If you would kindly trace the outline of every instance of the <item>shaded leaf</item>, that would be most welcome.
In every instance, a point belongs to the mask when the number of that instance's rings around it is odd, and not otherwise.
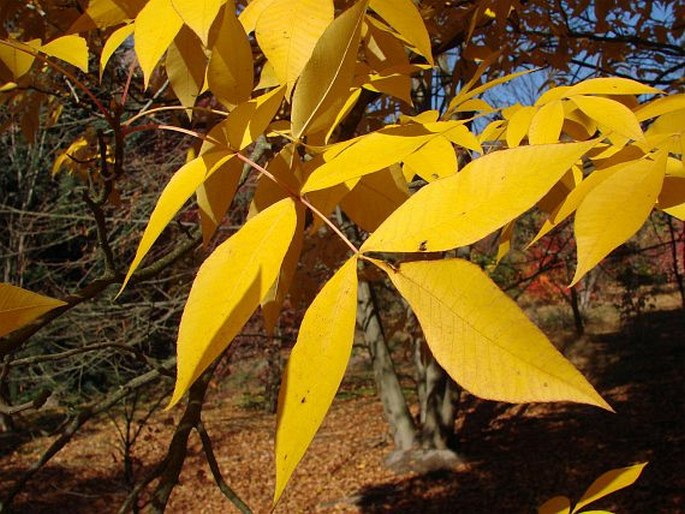
[[[571,508],[570,501],[567,497],[563,496],[556,496],[548,500],[538,508],[538,514],[571,514]]]
[[[215,41],[211,51],[211,55],[207,72],[207,79],[209,88],[223,105],[231,107],[249,99],[253,88],[253,63],[251,46],[246,33],[236,16],[235,11],[234,0],[229,0],[223,12],[223,18]]]
[[[303,70],[294,93],[292,103],[292,131],[295,138],[325,129],[336,117],[337,112],[347,99],[353,76],[367,0],[360,0],[331,23],[318,41],[309,60]]]
[[[203,87],[207,63],[200,39],[187,27],[183,26],[170,46],[168,50],[165,65],[171,87],[182,105],[190,109],[194,104]],[[193,116],[192,111],[188,111],[189,117]]]
[[[65,302],[29,291],[6,283],[0,283],[0,337],[4,336],[9,333],[28,324],[46,313],[60,306],[66,305]]]
[[[0,59],[9,69],[15,80],[23,76],[29,71],[34,61],[34,57],[36,50],[40,47],[41,42],[38,38],[24,43],[13,40],[0,40]]]
[[[528,146],[494,152],[472,161],[457,174],[429,184],[416,193],[393,213],[365,242],[360,249],[366,252],[379,251],[388,252],[442,251],[470,244],[488,235],[528,210],[540,200],[576,161],[593,146],[594,142]]]
[[[424,332],[428,346],[438,362],[456,382],[473,394],[485,399],[512,402],[570,401],[589,404],[612,410],[609,406],[571,363],[563,357],[542,332],[528,319],[520,308],[476,265],[461,259],[404,262],[397,268],[375,261],[388,275],[395,286],[414,311]]]
[[[575,513],[585,506],[599,499],[631,485],[638,479],[644,468],[649,463],[645,462],[631,466],[617,469],[605,473],[592,483],[578,503],[575,506],[572,512]]]
[[[202,233],[205,246],[209,244],[211,238],[220,224],[232,201],[239,184],[244,163],[236,157],[232,157],[216,169],[198,188],[196,192]]]
[[[306,312],[298,335],[298,339],[289,357],[279,395],[275,450],[276,470],[276,482],[274,504],[278,501],[295,468],[305,453],[330,406],[342,380],[351,352],[355,328],[357,301],[357,257],[351,257],[324,286]]]
[[[619,102],[607,98],[587,96],[575,96],[571,99],[578,107],[581,111],[604,127],[621,135],[634,140],[640,140],[644,139],[644,135],[637,119],[634,113],[624,105]]]
[[[194,281],[180,322],[177,349],[177,379],[169,407],[178,402],[185,392],[206,368],[220,355],[242,328],[276,279],[296,226],[296,211],[293,199],[284,199],[246,222],[240,230],[214,250],[201,266]]]

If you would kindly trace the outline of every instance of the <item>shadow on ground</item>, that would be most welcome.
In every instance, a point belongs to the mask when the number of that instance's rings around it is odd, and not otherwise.
[[[364,513],[490,513],[535,512],[537,507],[552,496],[563,494],[576,501],[593,480],[606,471],[644,461],[650,462],[637,484],[590,506],[622,513],[684,513],[685,477],[683,473],[685,424],[684,373],[685,314],[682,310],[646,314],[638,331],[590,336],[571,350],[586,375],[617,412],[613,414],[598,409],[572,404],[511,406],[481,401],[472,397],[465,398],[459,436],[460,452],[469,464],[464,470],[441,471],[376,485],[361,490],[357,503]]]

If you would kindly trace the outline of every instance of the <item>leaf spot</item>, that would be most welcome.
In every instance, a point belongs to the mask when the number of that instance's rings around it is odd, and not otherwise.
[[[428,242],[426,239],[419,244],[418,251],[423,252],[427,251],[428,247]]]

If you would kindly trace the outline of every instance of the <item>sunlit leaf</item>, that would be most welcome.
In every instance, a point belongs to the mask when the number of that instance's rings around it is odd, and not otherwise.
[[[666,97],[658,98],[641,106],[635,113],[637,119],[641,122],[669,112],[685,109],[685,94],[674,94]]]
[[[135,27],[134,23],[130,23],[115,30],[108,38],[103,47],[100,58],[100,79],[102,79],[105,67],[116,50],[123,44],[125,40],[133,34]]]
[[[461,259],[445,259],[401,263],[397,268],[375,261],[386,273],[417,316],[431,351],[438,362],[456,382],[473,394],[482,398],[510,402],[572,401],[611,409],[575,367],[561,355],[543,333],[527,318],[523,312],[477,265]]]
[[[571,99],[578,107],[583,112],[601,125],[621,135],[634,140],[640,140],[644,139],[644,135],[641,129],[638,121],[634,113],[624,105],[619,102],[607,98],[587,96],[575,96]]]
[[[256,21],[255,34],[260,47],[271,64],[281,84],[287,84],[286,96],[290,97],[292,88],[310,57],[318,40],[334,18],[334,8],[332,0],[277,0],[270,2],[269,6]]]
[[[659,94],[663,93],[661,90],[645,85],[637,81],[630,79],[615,77],[607,78],[596,78],[583,81],[565,90],[565,95],[569,97],[577,95],[631,95],[654,94]]]
[[[429,182],[454,174],[457,170],[457,160],[456,155],[451,143],[445,137],[436,137],[431,139],[418,149],[404,159],[404,163],[414,170],[420,177]]]
[[[188,199],[193,195],[198,188],[210,175],[216,169],[234,155],[225,151],[215,151],[194,159],[187,163],[175,173],[164,189],[151,215],[134,257],[121,288],[122,292],[130,278],[161,233]]]
[[[608,472],[602,475],[596,480],[591,485],[580,500],[575,506],[572,512],[577,513],[585,506],[597,500],[633,484],[639,477],[647,463],[645,462],[628,467],[616,469]]]
[[[84,73],[88,73],[88,49],[86,41],[83,37],[73,34],[60,37],[53,40],[40,47],[40,51],[52,57],[60,59],[81,69]]]
[[[535,107],[529,106],[524,106],[515,112],[507,122],[507,128],[506,137],[507,145],[511,148],[519,146],[519,145],[528,132],[532,120],[538,111]]]
[[[169,406],[178,402],[185,392],[199,376],[224,350],[240,331],[278,276],[282,262],[291,240],[296,224],[296,209],[292,199],[284,199],[246,222],[242,228],[214,251],[202,264],[194,281],[180,322],[177,349],[177,376],[175,388]]]
[[[662,153],[653,160],[646,158],[628,163],[590,191],[577,209],[574,225],[578,256],[578,265],[571,285],[577,283],[579,279],[618,246],[626,241],[638,231],[654,207],[661,188],[665,172],[666,155]]]
[[[532,118],[530,123],[528,135],[530,144],[550,144],[558,142],[559,140],[564,120],[564,110],[561,101],[557,100],[546,104],[539,109]]]
[[[0,283],[0,337],[4,336],[9,333],[31,322],[47,312],[66,304],[65,302],[45,296],[5,283]]]
[[[474,160],[455,175],[431,183],[421,189],[391,215],[362,245],[362,251],[406,252],[429,251],[442,251],[473,243],[488,235],[528,210],[538,202],[577,160],[593,146],[595,142],[526,146],[494,152]]]
[[[292,102],[292,131],[295,138],[325,129],[336,117],[337,112],[342,106],[347,98],[352,81],[367,0],[360,0],[352,7],[343,13],[330,24],[317,43],[310,59],[305,66],[295,89]]]
[[[0,40],[0,61],[5,64],[12,74],[15,80],[23,76],[30,70],[35,58],[34,56],[41,43],[40,39],[35,39],[24,43],[13,40]]]
[[[277,0],[251,0],[239,15],[239,20],[243,26],[246,33],[248,34],[255,30],[257,21],[268,7]]]
[[[207,72],[207,79],[209,88],[223,105],[234,106],[249,99],[253,88],[253,62],[251,45],[246,33],[236,16],[235,11],[234,0],[228,0],[223,13],[223,19],[213,46]]]
[[[144,84],[147,89],[152,72],[162,56],[172,42],[183,25],[183,21],[177,13],[170,0],[150,0],[136,17],[134,33],[135,51],[144,76]]]
[[[415,48],[418,53],[427,59],[431,65],[433,61],[430,38],[424,22],[415,4],[410,0],[371,0],[369,6],[377,13],[391,26],[395,29],[402,38]]]
[[[357,260],[355,256],[346,262],[324,286],[306,312],[294,347],[289,358],[281,386],[278,407],[275,456],[276,464],[276,482],[274,504],[278,501],[295,468],[305,453],[331,404],[343,377],[351,352],[354,337],[357,302],[357,280],[356,276]]]
[[[200,39],[206,47],[208,40],[210,27],[218,15],[221,7],[227,0],[171,0],[173,6],[183,21]]]

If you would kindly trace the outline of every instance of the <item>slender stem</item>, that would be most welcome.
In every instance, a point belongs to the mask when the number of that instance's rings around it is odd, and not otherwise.
[[[126,82],[121,98],[120,103],[123,107],[126,103],[133,75],[137,61],[133,60],[130,65],[129,68]]]
[[[190,109],[196,111],[206,112],[223,116],[228,116],[229,113],[220,110],[201,107],[192,107],[190,108],[178,105],[179,106],[163,106],[145,110],[136,114],[124,122],[123,125],[126,126],[143,117],[159,112],[178,110],[185,110]]]
[[[205,135],[195,131],[171,125],[155,124],[147,124],[130,128],[126,127],[123,127],[125,137],[133,133],[148,130],[163,130],[182,133],[211,143],[219,146],[223,146],[221,142],[208,135]]]
[[[99,100],[90,89],[73,74],[63,67],[44,56],[37,50],[27,46],[15,44],[13,42],[5,40],[0,40],[0,43],[22,52],[26,53],[33,56],[67,77],[87,95],[93,102],[105,118],[110,126],[114,127],[115,122],[110,113]]]
[[[249,165],[281,187],[286,193],[294,199],[300,202],[308,208],[326,224],[355,254],[359,254],[359,250],[329,218],[320,211],[304,196],[299,192],[294,190],[287,184],[278,179],[266,169],[237,151],[236,156],[242,161]]]

